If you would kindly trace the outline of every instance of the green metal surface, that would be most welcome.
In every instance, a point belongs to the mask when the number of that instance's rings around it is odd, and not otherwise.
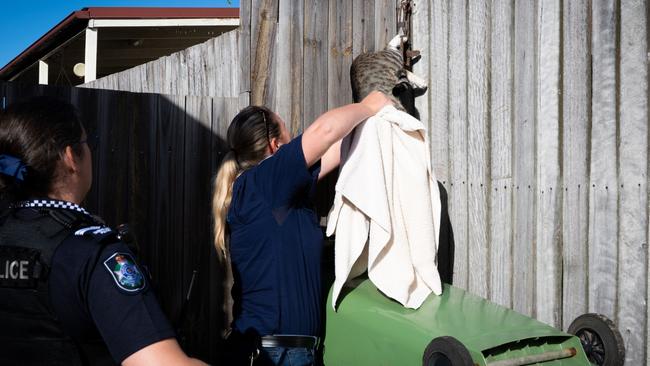
[[[547,325],[454,287],[445,284],[442,296],[431,295],[418,310],[408,309],[380,293],[368,279],[360,279],[353,290],[345,289],[335,313],[331,306],[331,292],[327,304],[325,351],[325,362],[327,366],[362,365],[421,365],[424,349],[433,338],[441,336],[453,336],[466,346],[477,365],[485,365],[490,362],[539,353],[557,351],[574,346],[578,353],[575,357],[543,363],[543,365],[589,365],[578,339]]]

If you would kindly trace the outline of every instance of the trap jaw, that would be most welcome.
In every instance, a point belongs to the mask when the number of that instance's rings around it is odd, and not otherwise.
[[[414,5],[412,0],[402,0],[398,9],[397,23],[399,36],[402,36],[400,44],[400,48],[403,58],[404,68],[412,72],[412,66],[420,58],[420,51],[415,50],[411,50],[411,46],[410,39],[411,41],[412,20],[411,18]]]

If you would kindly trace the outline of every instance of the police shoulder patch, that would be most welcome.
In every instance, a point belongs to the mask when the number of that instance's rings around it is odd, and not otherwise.
[[[131,255],[127,253],[116,252],[103,262],[106,269],[113,278],[118,288],[129,293],[136,293],[145,288],[146,283],[142,272],[138,267]]]
[[[76,236],[80,236],[89,235],[93,233],[95,231],[102,229],[102,227],[100,226],[88,226],[90,227],[85,227],[77,230],[75,233]]]
[[[99,243],[106,242],[111,242],[119,240],[117,233],[110,228],[106,226],[90,226],[78,229],[74,234],[78,236],[87,238]]]

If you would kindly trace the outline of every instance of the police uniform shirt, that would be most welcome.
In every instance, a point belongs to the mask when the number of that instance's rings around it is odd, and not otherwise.
[[[162,311],[151,287],[127,246],[114,237],[115,233],[104,227],[93,227],[78,230],[63,241],[53,255],[49,282],[51,303],[65,331],[75,339],[88,339],[100,335],[115,361],[119,363],[132,354],[145,347],[162,340],[175,337],[175,333]]]

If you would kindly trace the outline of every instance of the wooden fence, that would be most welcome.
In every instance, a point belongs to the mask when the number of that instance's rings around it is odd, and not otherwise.
[[[429,94],[417,104],[423,120],[429,121],[435,170],[449,190],[451,218],[456,238],[456,285],[564,329],[579,313],[599,312],[616,321],[627,347],[626,365],[648,365],[648,174],[647,4],[642,0],[621,1],[551,0],[537,1],[416,1],[414,47],[423,51],[422,60],[414,70],[429,79]]]
[[[211,242],[211,179],[225,150],[224,137],[228,123],[239,110],[238,98],[221,98],[143,94],[87,89],[21,85],[0,83],[0,107],[29,96],[46,95],[69,101],[77,107],[89,133],[98,133],[100,140],[99,147],[93,153],[93,186],[84,204],[90,211],[99,215],[112,227],[128,222],[139,244],[139,257],[150,270],[163,309],[175,326],[180,326],[181,343],[187,352],[215,364],[224,323],[223,271]],[[182,324],[178,324],[193,271],[198,271],[191,298]]]
[[[354,57],[361,53],[383,48],[396,33],[396,19],[399,0],[358,0],[352,1],[334,0],[330,1],[312,0],[293,1],[289,0],[279,0],[277,7],[277,20],[272,32],[270,72],[264,104],[273,108],[288,124],[292,132],[299,133],[317,117],[329,109],[352,102],[349,76],[349,68]],[[251,90],[251,72],[256,56],[256,46],[258,42],[260,11],[265,0],[241,0],[240,5],[240,46],[242,78],[239,85],[243,93]]]
[[[200,44],[133,68],[81,85],[81,87],[100,89],[163,94],[220,97],[238,97],[240,92],[240,83],[239,30],[233,30]]]

